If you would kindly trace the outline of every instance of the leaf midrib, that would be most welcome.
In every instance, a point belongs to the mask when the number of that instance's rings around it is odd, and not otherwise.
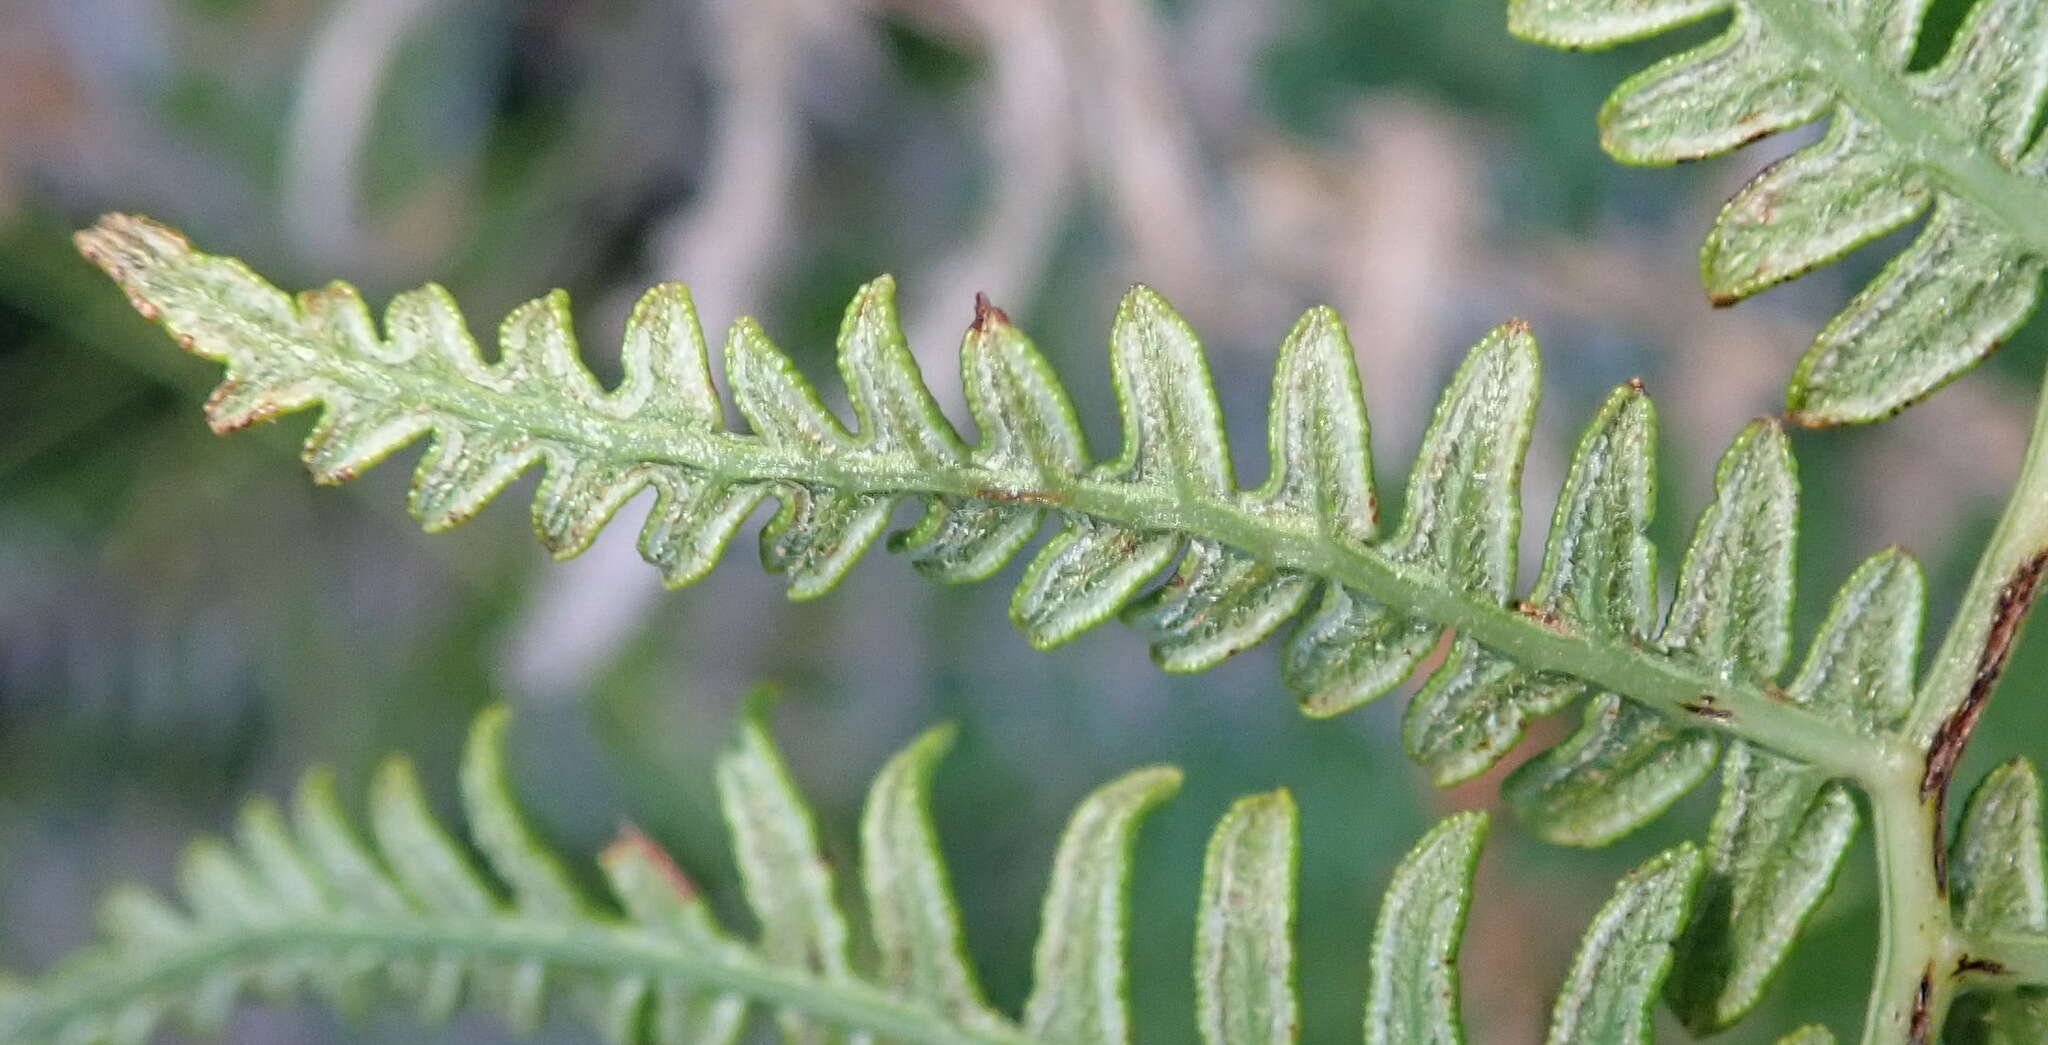
[[[332,913],[229,927],[205,924],[195,931],[196,938],[142,959],[102,952],[101,961],[76,969],[20,1000],[18,1009],[0,1003],[0,1035],[9,1040],[51,1040],[79,1021],[119,1011],[133,1001],[187,988],[214,972],[316,950],[355,959],[372,949],[382,963],[405,958],[461,958],[474,962],[541,961],[556,969],[570,969],[617,978],[643,977],[652,984],[680,983],[715,993],[739,995],[764,1006],[794,1010],[824,1021],[923,1045],[1036,1045],[1033,1037],[1004,1028],[964,1028],[929,1010],[863,982],[836,982],[768,963],[739,948],[698,950],[627,924],[550,923],[508,915],[494,918],[453,918],[423,915],[401,921]]]
[[[668,422],[579,412],[565,419],[561,405],[414,371],[395,375],[387,362],[322,354],[310,362],[342,386],[398,381],[418,393],[424,404],[466,426],[502,427],[513,435],[552,440],[600,460],[673,465],[724,482],[792,482],[866,494],[983,498],[992,489],[1021,494],[1121,526],[1210,538],[1270,562],[1362,591],[1395,609],[1449,627],[1530,666],[1573,676],[1633,698],[1685,725],[1734,736],[1845,778],[1867,779],[1900,756],[1889,739],[1862,735],[1754,685],[1733,683],[1638,642],[1608,644],[1557,629],[1492,599],[1448,588],[1443,581],[1367,547],[1332,541],[1315,517],[1271,505],[1197,498],[1174,482],[1143,483],[1091,474],[1053,477],[1034,468],[1000,467],[979,461],[934,468],[903,453],[862,445],[850,455],[805,454],[768,445],[754,436],[713,430],[690,430]],[[1701,698],[1710,696],[1715,715],[1698,714]]]
[[[1951,195],[1961,198],[1996,218],[1998,227],[2025,243],[2033,253],[2048,256],[2048,185],[2024,176],[1987,154],[1981,142],[1951,131],[1959,122],[1927,110],[1908,88],[1908,82],[1898,71],[1880,67],[1809,0],[1744,0],[1783,39],[1807,57],[1808,68],[1834,85],[1841,100],[1883,128],[1889,138],[1906,149],[1908,161],[1935,180]]]

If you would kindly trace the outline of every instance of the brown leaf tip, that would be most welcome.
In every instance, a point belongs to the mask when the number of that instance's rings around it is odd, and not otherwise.
[[[980,333],[987,331],[991,325],[1010,325],[1010,320],[1006,312],[993,304],[985,292],[977,292],[975,299],[974,318],[970,328],[971,332]]]
[[[628,822],[621,825],[618,838],[603,850],[599,857],[601,863],[608,865],[619,860],[637,857],[644,860],[661,874],[678,895],[686,899],[693,899],[698,896],[698,889],[664,849],[636,825]]]

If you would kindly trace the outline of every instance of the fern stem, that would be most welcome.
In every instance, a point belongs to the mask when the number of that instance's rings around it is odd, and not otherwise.
[[[1866,1042],[1917,1040],[1897,1034],[1900,1005],[1920,1005],[1925,1026],[1938,1030],[1953,992],[1959,963],[1964,956],[1987,959],[2010,968],[2024,982],[2048,982],[2048,946],[2024,940],[2003,941],[2010,953],[1980,941],[1953,942],[1946,883],[1946,844],[1941,833],[1950,781],[2034,600],[2048,557],[2048,388],[2043,390],[2018,482],[1985,549],[1904,726],[1901,741],[1916,755],[1889,778],[1864,781],[1877,823],[1877,854],[1883,891],[1883,938],[1879,978],[1866,1027]]]
[[[1942,828],[1950,779],[1997,680],[2035,595],[2048,554],[2048,391],[2043,392],[2016,487],[1979,562],[1904,726],[1901,741],[1916,755],[1887,777],[1864,779],[1874,816],[1883,906],[1879,970],[1866,1022],[1865,1043],[1932,1040],[1953,995],[1958,962],[1965,954],[2006,964],[2031,982],[2048,982],[2048,948],[2017,945],[2003,958],[1982,942],[1954,943],[1947,896],[1946,851]]]
[[[1051,477],[1032,469],[998,467],[980,463],[946,466],[879,449],[844,455],[808,455],[780,449],[747,435],[680,430],[675,426],[600,415],[571,415],[503,393],[456,381],[435,381],[428,399],[444,410],[503,426],[507,431],[584,446],[603,459],[655,462],[680,466],[728,481],[793,483],[857,494],[896,496],[940,495],[1029,499],[1134,529],[1181,532],[1239,548],[1268,561],[1359,589],[1391,606],[1454,629],[1533,667],[1567,674],[1630,697],[1691,727],[1712,729],[1846,777],[1865,778],[1891,754],[1872,739],[1756,686],[1733,682],[1648,648],[1618,645],[1568,633],[1489,598],[1451,590],[1441,581],[1395,562],[1372,547],[1332,538],[1315,519],[1195,495],[1181,486],[1092,477]],[[329,376],[373,394],[384,385],[371,362],[326,357]]]
[[[1816,74],[1826,77],[1855,110],[1884,128],[1890,138],[1904,146],[1920,165],[1949,191],[1997,218],[1996,226],[2040,252],[2048,252],[2048,193],[2039,181],[2025,177],[1987,154],[1980,142],[1963,133],[1971,124],[1929,111],[1909,88],[1909,81],[1876,63],[1870,49],[1844,36],[1829,7],[1806,0],[1749,0],[1749,8],[1769,23],[1777,37],[1793,45]]]
[[[1932,1045],[1953,996],[1955,957],[1946,891],[1940,880],[1939,804],[1920,797],[1918,774],[1899,771],[1886,780],[1869,786],[1880,880],[1881,915],[1878,957],[1863,1032],[1864,1045]]]
[[[1176,483],[1149,484],[1097,475],[1052,476],[1030,468],[985,463],[941,464],[871,445],[857,453],[821,455],[781,448],[749,435],[708,431],[593,411],[562,411],[556,403],[439,375],[405,374],[421,403],[507,433],[508,438],[552,440],[586,448],[595,459],[675,465],[729,482],[790,483],[860,494],[1030,500],[1128,527],[1210,538],[1271,562],[1359,589],[1392,607],[1449,627],[1532,667],[1567,674],[1640,701],[1690,727],[1715,730],[1848,778],[1867,778],[1890,754],[1882,743],[1754,685],[1727,680],[1653,649],[1572,635],[1488,597],[1462,592],[1354,541],[1336,539],[1313,517],[1199,495]],[[394,379],[387,363],[329,353],[310,360],[329,379],[372,401],[391,398]]]
[[[1947,758],[1948,764],[1930,766],[1930,778],[1953,770],[1953,761],[1995,683],[2035,595],[2044,561],[2048,561],[2048,388],[2044,386],[2019,477],[1991,539],[1979,559],[1949,629],[1920,689],[1904,737],[1916,749]],[[1944,752],[1935,746],[1942,740],[1956,749]]]
[[[1449,627],[1523,663],[1574,676],[1635,699],[1691,727],[1711,728],[1846,777],[1868,777],[1891,753],[1867,737],[1757,687],[1735,683],[1649,649],[1611,644],[1566,632],[1490,599],[1447,589],[1440,579],[1411,570],[1368,547],[1330,539],[1310,517],[1295,518],[1192,496],[1179,488],[1086,478],[1064,479],[1049,488],[1038,473],[971,466],[938,471],[909,460],[870,468],[866,462],[792,457],[738,436],[713,436],[696,459],[680,446],[660,458],[751,479],[818,484],[861,493],[982,495],[991,490],[1022,491],[1060,503],[1065,509],[1132,528],[1183,532],[1235,547],[1274,563],[1356,588],[1393,607]]]
[[[311,951],[346,956],[449,958],[520,963],[541,960],[554,970],[599,973],[608,978],[690,983],[895,1040],[933,1045],[1032,1045],[1034,1039],[1010,1029],[962,1028],[931,1012],[858,982],[829,982],[802,972],[769,965],[742,953],[689,949],[651,934],[624,928],[568,927],[511,919],[457,919],[426,917],[401,922],[339,917],[248,925],[147,959],[108,955],[94,976],[66,975],[50,980],[31,997],[5,1009],[0,1040],[47,1040],[94,1017],[107,1017],[153,999],[192,991],[210,977],[231,969],[274,967]]]

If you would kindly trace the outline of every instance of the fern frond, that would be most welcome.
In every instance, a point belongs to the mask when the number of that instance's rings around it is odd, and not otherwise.
[[[245,993],[312,994],[351,1013],[389,994],[413,999],[429,1021],[477,1005],[526,1030],[557,1005],[597,1027],[607,1041],[715,1045],[739,1040],[755,1010],[775,1010],[787,1040],[955,1045],[1116,1045],[1132,1038],[1123,983],[1131,840],[1148,812],[1177,789],[1180,773],[1168,766],[1137,770],[1097,790],[1077,808],[1057,849],[1034,968],[1035,986],[1018,1021],[988,1006],[960,944],[959,917],[931,829],[929,779],[952,734],[935,728],[889,762],[872,785],[862,823],[862,868],[877,967],[857,969],[806,805],[758,718],[747,720],[716,774],[749,902],[763,926],[756,941],[730,935],[715,922],[698,891],[655,843],[631,828],[601,856],[611,903],[588,899],[526,824],[512,797],[501,750],[507,718],[498,710],[479,717],[465,756],[460,788],[479,867],[431,815],[408,762],[393,759],[380,774],[369,805],[374,845],[362,839],[321,771],[306,776],[288,819],[268,802],[250,803],[235,842],[198,841],[184,857],[180,905],[132,888],[107,899],[106,938],[37,981],[0,990],[0,1039],[22,1045],[142,1042],[172,1019],[215,1031]],[[1287,792],[1245,797],[1216,826],[1204,870],[1195,959],[1201,1038],[1209,1045],[1284,1045],[1298,1038],[1292,943],[1298,815]],[[1405,859],[1382,909],[1367,1026],[1370,1040],[1459,1042],[1454,965],[1485,817],[1469,812],[1446,819]],[[1589,932],[1559,1001],[1553,1040],[1639,1042],[1700,862],[1688,846],[1657,858],[1625,880]]]
[[[1600,112],[1601,143],[1624,163],[1663,164],[1711,156],[1825,116],[1830,120],[1824,138],[1763,170],[1722,208],[1701,251],[1702,280],[1716,304],[1729,304],[1828,263],[1926,213],[1925,228],[1822,330],[1799,364],[1787,395],[1792,417],[1809,425],[1870,421],[1895,413],[1976,364],[2022,323],[2035,304],[2048,241],[2048,147],[2034,133],[2048,83],[2048,4],[2035,0],[1977,0],[1939,64],[1909,71],[1927,0],[1837,4],[1813,0],[1511,0],[1510,29],[1527,39],[1567,48],[1605,47],[1660,33],[1717,14],[1730,16],[1717,38],[1660,62],[1621,84]]]
[[[460,522],[528,466],[545,468],[533,512],[542,541],[562,555],[581,549],[624,501],[650,485],[658,492],[640,546],[673,584],[700,577],[760,501],[780,502],[762,534],[762,557],[804,599],[830,588],[908,500],[924,514],[892,543],[929,574],[952,581],[989,575],[1051,523],[1013,598],[1013,617],[1035,645],[1055,645],[1120,612],[1170,671],[1202,669],[1295,621],[1281,648],[1282,671],[1310,714],[1337,714],[1381,695],[1409,675],[1447,629],[1457,638],[1405,715],[1405,745],[1443,785],[1482,773],[1520,739],[1526,721],[1589,695],[1578,732],[1515,771],[1505,788],[1513,808],[1546,839],[1599,845],[1641,825],[1724,764],[1724,800],[1706,853],[1702,911],[1686,934],[1671,996],[1697,1027],[1723,1026],[1754,1005],[1804,920],[1824,896],[1857,819],[1839,780],[1871,778],[1895,759],[1897,721],[1914,669],[1923,584],[1910,557],[1885,551],[1852,576],[1795,681],[1776,683],[1788,659],[1797,484],[1786,436],[1768,420],[1748,427],[1727,452],[1685,558],[1673,607],[1659,614],[1648,525],[1654,500],[1655,409],[1638,382],[1617,387],[1578,441],[1534,588],[1514,596],[1520,471],[1537,397],[1538,353],[1527,328],[1511,322],[1483,339],[1455,375],[1424,436],[1397,528],[1378,536],[1364,403],[1342,322],[1328,309],[1312,309],[1286,337],[1273,382],[1270,477],[1247,490],[1234,477],[1202,351],[1185,323],[1151,291],[1135,289],[1122,304],[1110,342],[1125,443],[1114,461],[1091,463],[1068,397],[1025,335],[984,302],[962,345],[962,372],[980,441],[963,441],[940,414],[901,340],[887,279],[864,287],[846,314],[838,353],[858,424],[846,428],[751,320],[737,322],[726,342],[727,372],[750,434],[725,430],[687,292],[670,285],[649,292],[627,332],[624,384],[606,393],[581,368],[559,295],[516,310],[500,332],[501,358],[485,364],[445,295],[431,288],[396,298],[379,333],[356,294],[342,284],[292,300],[232,261],[203,255],[161,225],[117,215],[81,235],[81,245],[188,348],[229,366],[208,414],[223,431],[287,410],[323,406],[305,455],[318,480],[346,479],[420,434],[435,438],[414,479],[414,508],[431,530]],[[830,881],[776,878],[774,950],[828,981],[843,974],[845,926],[829,916]],[[915,969],[961,1014],[978,1007],[955,965]],[[1051,996],[1032,1010],[1038,1031],[1107,1019]],[[804,833],[741,840],[762,865],[781,865],[809,843]],[[952,930],[920,914],[910,896],[888,920],[932,943]],[[1059,955],[1109,954],[1092,934],[1061,944]]]

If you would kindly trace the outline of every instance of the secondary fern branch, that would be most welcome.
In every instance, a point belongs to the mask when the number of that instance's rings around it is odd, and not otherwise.
[[[2009,989],[2015,985],[2048,985],[2048,934],[2019,934],[2015,933],[1980,937],[1972,940],[1966,953],[1967,963],[1961,972],[1973,981]]]
[[[822,594],[886,525],[890,507],[905,496],[925,499],[927,518],[899,540],[926,571],[951,580],[993,573],[1050,515],[1069,527],[1026,576],[1017,613],[1033,642],[1049,646],[1114,613],[1187,542],[1189,561],[1146,618],[1169,667],[1196,668],[1254,642],[1295,612],[1318,580],[1331,592],[1290,643],[1291,675],[1314,713],[1342,711],[1396,683],[1441,626],[1518,662],[1626,694],[1692,727],[1744,738],[1844,776],[1866,769],[1880,744],[1778,696],[1756,678],[1568,622],[1547,607],[1509,602],[1517,470],[1535,393],[1534,347],[1521,327],[1508,327],[1483,344],[1439,412],[1433,458],[1418,463],[1409,522],[1392,540],[1370,544],[1375,510],[1364,458],[1365,422],[1343,329],[1326,309],[1310,313],[1290,336],[1274,391],[1274,479],[1246,494],[1231,480],[1214,401],[1192,334],[1155,296],[1136,291],[1119,316],[1116,363],[1127,442],[1120,460],[1090,468],[1064,393],[1027,340],[995,308],[982,309],[963,349],[963,371],[984,443],[969,449],[934,407],[900,342],[886,280],[866,289],[848,312],[841,356],[861,425],[844,430],[755,326],[741,320],[728,342],[728,372],[754,435],[723,431],[694,316],[680,287],[656,288],[635,312],[624,387],[607,395],[583,371],[559,294],[517,310],[501,330],[502,361],[484,364],[447,297],[434,287],[395,299],[381,339],[354,291],[339,284],[289,300],[234,262],[197,253],[173,232],[138,219],[108,218],[80,244],[189,349],[230,365],[207,411],[222,432],[321,402],[327,411],[307,441],[306,461],[319,481],[343,481],[422,433],[437,436],[416,480],[412,506],[431,531],[459,524],[526,467],[546,463],[534,516],[541,538],[560,556],[580,551],[621,503],[647,485],[659,492],[641,546],[673,585],[700,577],[756,502],[773,494],[785,504],[764,535],[763,560],[790,574],[793,597]],[[1460,466],[1493,464],[1492,488],[1469,487]],[[1054,592],[1053,575],[1088,583]]]

